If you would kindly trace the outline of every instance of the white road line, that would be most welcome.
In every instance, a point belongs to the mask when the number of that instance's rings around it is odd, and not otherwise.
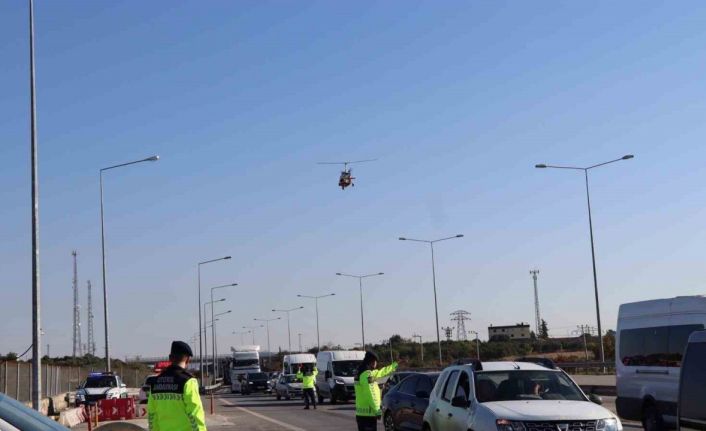
[[[239,410],[247,413],[261,419],[280,426],[288,430],[293,431],[307,431],[306,429],[295,426],[266,416],[243,407],[240,407],[226,399],[221,398],[221,401],[226,404],[233,406]]]

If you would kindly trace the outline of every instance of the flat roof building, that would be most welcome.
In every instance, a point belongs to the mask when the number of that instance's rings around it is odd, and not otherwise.
[[[506,326],[489,326],[488,329],[489,340],[492,341],[504,339],[515,340],[529,340],[531,337],[530,325],[522,322],[518,323],[518,324]]]

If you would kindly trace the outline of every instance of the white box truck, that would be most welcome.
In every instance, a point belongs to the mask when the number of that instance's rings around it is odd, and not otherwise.
[[[242,383],[247,382],[246,378],[249,373],[261,373],[259,350],[260,352],[260,346],[256,345],[244,345],[240,346],[230,347],[233,355],[230,372],[231,388],[231,393],[243,393]]]

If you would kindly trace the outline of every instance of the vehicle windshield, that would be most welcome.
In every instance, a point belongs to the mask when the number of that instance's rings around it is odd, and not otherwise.
[[[332,364],[333,372],[334,376],[343,377],[354,377],[357,373],[358,368],[362,362],[362,360],[344,360],[342,361],[333,361]]]
[[[265,373],[251,373],[249,374],[248,375],[248,380],[267,380],[269,379],[267,374]]]
[[[509,370],[507,371],[491,371],[475,373],[475,385],[476,397],[479,402],[507,401],[518,400],[563,400],[582,401],[586,400],[578,387],[567,377],[562,372],[546,370]]]
[[[286,376],[282,376],[282,382],[285,383],[293,383],[298,381],[295,375],[284,375]]]
[[[260,361],[256,358],[246,358],[242,359],[235,359],[232,366],[237,367],[251,366],[258,365]]]
[[[84,386],[86,388],[96,388],[115,387],[117,386],[115,377],[107,376],[102,376],[98,377],[89,377],[86,382]]]

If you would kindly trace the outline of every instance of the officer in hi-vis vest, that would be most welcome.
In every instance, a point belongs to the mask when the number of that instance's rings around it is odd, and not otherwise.
[[[150,431],[206,431],[205,416],[199,392],[199,383],[195,377],[185,370],[193,354],[191,348],[183,341],[173,341],[169,358],[172,364],[163,371],[153,380],[148,400],[148,419]]]
[[[394,372],[397,368],[398,364],[394,361],[391,365],[377,370],[378,357],[373,353],[368,351],[365,355],[364,359],[358,370],[357,375],[354,380],[356,415],[356,420],[359,431],[377,431],[377,422],[381,416],[381,392],[378,384],[378,380]]]

